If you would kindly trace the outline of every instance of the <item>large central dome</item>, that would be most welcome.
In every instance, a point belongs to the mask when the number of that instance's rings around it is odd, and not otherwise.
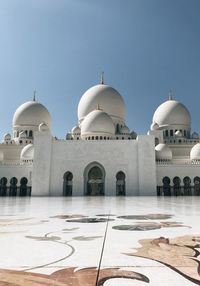
[[[113,122],[124,122],[125,112],[125,105],[124,101],[122,97],[118,92],[118,91],[111,87],[107,85],[102,84],[98,84],[98,85],[92,87],[85,92],[81,98],[78,107],[78,116],[79,122],[83,122],[82,121],[87,115],[98,107],[105,112],[112,118]]]

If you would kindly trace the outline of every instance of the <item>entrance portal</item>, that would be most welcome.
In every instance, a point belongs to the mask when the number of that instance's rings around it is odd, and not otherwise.
[[[93,166],[89,171],[87,177],[86,195],[95,196],[105,195],[104,194],[104,174],[100,167],[96,166]]]

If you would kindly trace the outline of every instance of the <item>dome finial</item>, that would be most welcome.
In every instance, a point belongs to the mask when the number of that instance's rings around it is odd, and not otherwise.
[[[98,102],[96,110],[102,110],[100,107],[99,103]]]
[[[101,75],[100,84],[104,84],[104,72],[101,72]]]
[[[34,90],[33,99],[33,101],[36,101],[36,90]]]
[[[169,98],[167,99],[172,100],[173,100],[173,93],[172,89],[170,89],[169,94]]]

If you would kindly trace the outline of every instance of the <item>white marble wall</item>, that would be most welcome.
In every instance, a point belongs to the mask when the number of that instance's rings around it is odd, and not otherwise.
[[[84,187],[85,181],[84,176],[84,172],[87,166],[93,162],[101,164],[105,171],[105,195],[116,195],[116,173],[122,170],[126,176],[126,195],[156,195],[156,178],[155,165],[154,142],[154,137],[145,135],[143,136],[138,136],[137,140],[128,140],[88,141],[82,140],[78,141],[66,140],[54,140],[49,134],[38,133],[35,137],[34,147],[35,146],[32,195],[62,195],[63,189],[63,176],[65,172],[70,171],[73,175],[73,196],[80,196],[84,194]]]

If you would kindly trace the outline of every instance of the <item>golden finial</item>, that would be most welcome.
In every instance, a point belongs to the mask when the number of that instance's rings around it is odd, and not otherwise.
[[[96,110],[101,110],[99,104],[97,104]]]
[[[34,90],[33,99],[33,101],[36,101],[36,90]]]
[[[104,84],[104,72],[102,72],[101,75],[100,84]]]
[[[169,94],[169,98],[167,99],[172,100],[173,100],[172,94],[173,95],[172,89],[170,89]]]

